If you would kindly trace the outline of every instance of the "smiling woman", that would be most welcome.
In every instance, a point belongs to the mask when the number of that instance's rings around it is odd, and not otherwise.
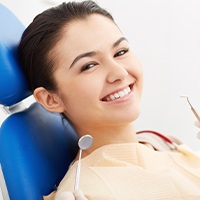
[[[37,16],[24,32],[19,47],[19,57],[33,93],[37,101],[50,111],[63,113],[76,130],[79,137],[89,134],[93,137],[93,146],[82,153],[82,165],[80,181],[80,188],[88,199],[99,199],[103,200],[114,199],[124,200],[135,199],[183,199],[192,200],[200,198],[200,158],[193,153],[188,151],[178,144],[176,149],[163,151],[155,146],[154,138],[150,138],[150,142],[139,141],[132,123],[138,118],[140,111],[140,101],[143,83],[143,72],[140,62],[132,51],[128,42],[110,14],[92,1],[75,2],[65,3],[47,10]],[[43,199],[86,199],[82,196],[78,198],[76,192],[74,196],[69,192],[73,192],[78,156],[77,156],[59,186],[57,190]],[[68,193],[72,196],[67,198]]]
[[[35,89],[34,94],[38,101],[42,101],[49,110],[56,112],[63,112],[72,123],[80,136],[86,133],[93,132],[95,138],[103,133],[108,134],[108,130],[103,129],[117,123],[117,125],[131,122],[136,119],[139,113],[139,101],[142,89],[142,72],[140,63],[136,57],[130,49],[127,41],[123,39],[123,35],[116,25],[111,20],[104,16],[97,14],[92,14],[83,20],[73,21],[67,26],[63,28],[62,38],[57,43],[52,51],[57,55],[54,62],[58,63],[57,68],[53,74],[57,87],[57,91],[53,96],[42,87]],[[118,94],[130,85],[133,85],[131,92],[126,96],[109,101],[102,101],[103,98],[111,94]],[[51,105],[47,100],[52,97]],[[79,35],[80,30],[82,30],[82,34]],[[119,113],[119,109],[124,112]],[[97,142],[95,146],[100,146]],[[87,118],[85,115],[87,110]],[[98,37],[99,42],[96,41]],[[98,126],[98,132],[96,129]]]

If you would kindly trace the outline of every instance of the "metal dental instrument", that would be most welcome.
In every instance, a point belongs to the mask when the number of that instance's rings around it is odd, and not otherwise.
[[[85,135],[81,137],[78,142],[78,145],[80,149],[78,163],[76,171],[75,180],[74,191],[77,191],[79,186],[80,174],[81,162],[82,150],[86,150],[91,147],[92,143],[93,143],[93,139],[91,135]]]
[[[189,104],[193,113],[200,124],[200,117],[195,110],[191,104],[188,97],[186,96],[180,96],[180,97],[188,99],[187,100],[187,101]]]

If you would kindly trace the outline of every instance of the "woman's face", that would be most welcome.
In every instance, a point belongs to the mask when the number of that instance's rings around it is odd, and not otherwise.
[[[140,100],[142,89],[143,75],[140,63],[129,47],[129,45],[117,26],[109,19],[100,15],[94,14],[86,19],[74,21],[69,24],[65,27],[63,36],[54,48],[54,52],[56,55],[56,70],[54,76],[58,86],[57,96],[61,99],[65,114],[72,122],[75,127],[78,131],[86,131],[98,128],[117,126],[124,125],[131,122],[137,118],[140,111]]]

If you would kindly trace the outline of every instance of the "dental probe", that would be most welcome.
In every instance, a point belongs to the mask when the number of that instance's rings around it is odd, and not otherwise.
[[[77,191],[79,186],[80,174],[81,162],[82,150],[86,150],[91,147],[92,143],[93,143],[93,139],[91,135],[85,135],[81,137],[78,142],[78,145],[80,149],[78,163],[76,171],[75,180],[74,191]]]
[[[200,123],[200,117],[199,116],[191,104],[188,97],[183,95],[179,96],[182,98],[186,98],[188,103],[189,103],[190,106],[192,111],[199,123]]]

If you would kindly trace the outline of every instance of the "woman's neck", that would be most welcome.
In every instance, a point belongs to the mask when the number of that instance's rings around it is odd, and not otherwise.
[[[84,151],[83,152],[82,156],[84,157],[88,155],[96,149],[101,147],[102,146],[110,144],[129,143],[134,143],[138,142],[133,124],[129,124],[127,125],[111,127],[100,127],[87,131],[86,134],[90,134],[93,138],[93,144],[88,150]],[[81,137],[82,135],[80,134],[79,136]]]

